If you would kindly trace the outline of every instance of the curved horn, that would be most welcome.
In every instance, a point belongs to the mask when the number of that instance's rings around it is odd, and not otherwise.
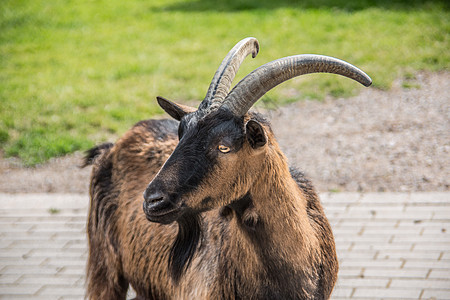
[[[252,106],[255,102],[267,92],[279,84],[294,77],[305,74],[322,72],[342,75],[355,80],[368,87],[372,82],[371,78],[358,68],[348,63],[338,59],[326,56],[318,55],[296,55],[279,59],[268,63],[258,68],[249,74],[238,83],[224,100],[222,106],[238,116],[243,116]]]
[[[233,80],[244,58],[251,53],[253,58],[259,53],[259,44],[256,38],[250,37],[242,40],[235,45],[228,53],[217,70],[211,82],[204,100],[203,100],[198,109],[204,109],[210,106],[214,102],[219,101],[220,104],[227,95]]]

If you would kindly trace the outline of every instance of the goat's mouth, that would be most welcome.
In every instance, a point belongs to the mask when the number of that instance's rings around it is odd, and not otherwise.
[[[165,224],[171,223],[177,220],[183,213],[183,208],[180,201],[176,203],[163,198],[159,198],[157,199],[152,199],[152,201],[145,200],[143,204],[143,209],[146,216],[147,220],[154,222]]]

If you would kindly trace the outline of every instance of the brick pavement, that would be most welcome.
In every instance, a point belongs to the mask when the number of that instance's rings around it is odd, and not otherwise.
[[[339,278],[332,299],[450,299],[450,193],[378,193],[372,194],[337,193],[320,195],[335,234],[340,264]],[[88,198],[84,195],[64,194],[60,195],[36,194],[0,194],[0,299],[83,299],[85,262],[87,253],[85,227]]]

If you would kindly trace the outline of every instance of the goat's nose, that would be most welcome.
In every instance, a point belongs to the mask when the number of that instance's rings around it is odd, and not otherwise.
[[[167,197],[165,197],[163,193],[158,191],[151,191],[147,190],[144,194],[144,199],[143,208],[145,213],[154,213],[168,209],[172,207],[171,201],[167,201]]]

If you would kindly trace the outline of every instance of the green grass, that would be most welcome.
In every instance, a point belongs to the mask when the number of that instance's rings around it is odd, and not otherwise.
[[[283,56],[306,53],[315,53],[338,57],[358,66],[372,76],[375,88],[388,89],[395,78],[423,70],[437,71],[449,68],[449,56],[450,17],[446,1],[372,1],[306,0],[302,1],[240,0],[165,0],[101,1],[81,0],[23,1],[1,0],[0,5],[0,147],[6,155],[20,157],[26,165],[34,165],[55,156],[86,149],[95,143],[114,138],[139,120],[152,117],[163,112],[156,106],[155,97],[159,95],[179,101],[191,103],[203,98],[214,72],[227,52],[238,40],[252,35],[260,41],[261,51],[257,58],[245,60],[235,82],[260,65]],[[283,104],[305,98],[322,99],[325,95],[348,96],[357,93],[361,87],[351,80],[321,74],[304,76],[290,81],[271,91],[261,103]]]

